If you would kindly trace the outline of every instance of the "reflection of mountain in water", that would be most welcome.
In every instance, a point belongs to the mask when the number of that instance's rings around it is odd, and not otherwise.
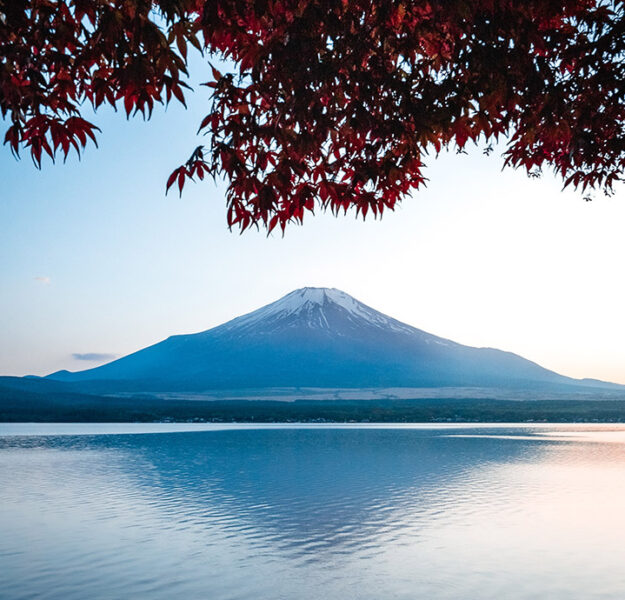
[[[361,545],[375,542],[377,537],[418,525],[417,520],[424,525],[450,502],[462,503],[463,487],[475,482],[490,466],[511,461],[528,454],[528,444],[492,439],[477,440],[442,437],[441,432],[396,430],[285,430],[273,430],[128,436],[123,445],[127,451],[140,455],[139,472],[126,472],[152,501],[170,510],[172,503],[194,521],[252,534],[257,543],[277,543],[301,547],[302,551],[327,546],[338,552],[354,544]],[[469,502],[481,502],[473,485]],[[118,449],[120,437],[108,438]],[[484,500],[493,503],[492,488]],[[145,463],[150,465],[150,475],[146,476]]]
[[[622,443],[580,442],[518,437],[523,428],[445,430],[381,429],[248,430],[170,434],[22,437],[0,437],[0,494],[0,598],[62,598],[66,600],[125,598],[209,598],[213,600],[304,600],[357,598],[361,600],[433,598],[441,600],[506,598],[512,600],[545,597],[556,600],[583,597],[588,600],[625,597],[624,552],[622,543],[625,447]],[[446,433],[484,436],[490,432],[516,439],[447,437]]]

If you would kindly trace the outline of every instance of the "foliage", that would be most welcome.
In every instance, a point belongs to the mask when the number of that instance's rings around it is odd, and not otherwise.
[[[617,396],[608,400],[570,398],[518,401],[477,398],[431,398],[408,400],[297,400],[293,402],[257,400],[160,399],[147,396],[99,396],[77,393],[36,393],[3,388],[0,381],[0,422],[145,422],[166,421],[189,422],[444,422],[500,422],[505,423],[535,421],[561,422],[625,422],[625,401]]]
[[[625,2],[621,0],[387,0],[0,0],[0,111],[11,120],[5,139],[15,153],[25,146],[39,166],[43,155],[80,151],[98,128],[81,117],[81,105],[122,104],[127,114],[151,115],[154,104],[175,98],[182,102],[188,44],[236,64],[237,72],[224,74],[213,68],[211,110],[199,126],[208,135],[209,145],[197,147],[188,161],[172,173],[166,185],[182,189],[187,179],[222,176],[227,180],[228,224],[244,229],[252,225],[281,228],[319,206],[336,212],[354,207],[358,213],[378,215],[424,183],[423,156],[450,146],[461,151],[469,141],[506,139],[505,164],[535,173],[549,165],[573,187],[612,189],[625,170]]]

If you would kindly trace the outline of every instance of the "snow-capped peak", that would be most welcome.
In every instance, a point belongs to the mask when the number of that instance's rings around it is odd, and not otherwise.
[[[323,306],[329,303],[333,303],[351,312],[357,310],[357,307],[360,303],[343,291],[333,288],[326,288],[307,287],[295,290],[277,301],[263,308],[273,308],[278,312],[285,312],[288,314],[295,312],[299,312],[307,306],[316,305]]]
[[[332,322],[340,315],[341,320],[347,320],[356,325],[365,325],[411,333],[416,330],[365,305],[343,291],[333,288],[325,288],[305,287],[292,292],[272,303],[223,325],[224,330],[245,330],[262,324],[273,330],[280,322],[280,327],[286,323],[290,326],[302,325],[312,328],[333,329]]]

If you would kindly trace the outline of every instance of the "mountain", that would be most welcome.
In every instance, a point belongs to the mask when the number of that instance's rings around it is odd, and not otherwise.
[[[450,386],[520,388],[586,386],[599,387],[612,385],[567,378],[514,354],[489,348],[472,348],[430,334],[396,320],[369,307],[340,290],[323,288],[303,288],[253,312],[201,333],[173,336],[161,342],[99,367],[79,372],[62,371],[49,375],[46,379],[81,384],[99,382],[99,390],[106,389],[141,391],[204,391],[218,389],[284,387],[351,388],[378,387],[443,387]]]

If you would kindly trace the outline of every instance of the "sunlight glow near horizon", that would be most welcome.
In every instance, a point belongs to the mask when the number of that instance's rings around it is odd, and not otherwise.
[[[451,154],[428,160],[428,186],[378,221],[320,215],[287,229],[285,237],[250,231],[241,236],[226,229],[224,185],[188,184],[180,200],[176,194],[163,195],[166,177],[198,143],[192,137],[207,103],[199,91],[191,99],[189,112],[173,105],[146,123],[105,112],[95,120],[103,129],[99,150],[89,146],[81,162],[74,159],[36,171],[26,156],[17,163],[5,146],[0,153],[0,170],[3,180],[0,213],[4,225],[0,248],[0,375],[46,374],[59,369],[79,370],[101,364],[98,355],[122,356],[174,334],[201,331],[273,301],[296,288],[308,286],[337,287],[386,314],[437,335],[473,346],[488,346],[511,351],[567,376],[596,378],[625,383],[625,289],[619,267],[625,252],[625,194],[622,187],[612,199],[598,194],[593,202],[583,202],[580,192],[562,191],[560,182],[547,173],[541,180],[530,180],[521,172],[503,170],[500,156],[485,157],[475,148],[467,156]]]

